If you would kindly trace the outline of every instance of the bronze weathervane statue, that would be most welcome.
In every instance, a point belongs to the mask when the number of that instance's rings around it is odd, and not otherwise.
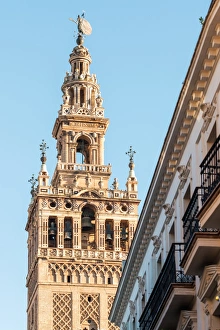
[[[86,35],[90,35],[92,32],[92,28],[90,24],[86,19],[85,21],[84,14],[80,15],[82,16],[78,15],[77,18],[77,20],[75,20],[71,18],[69,19],[73,22],[77,24],[78,32],[79,35],[81,36]]]

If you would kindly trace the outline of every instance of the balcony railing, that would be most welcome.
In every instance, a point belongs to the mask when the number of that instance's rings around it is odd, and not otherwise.
[[[140,329],[145,330],[149,330],[153,329],[155,323],[160,314],[163,303],[166,298],[168,292],[171,284],[178,283],[194,283],[194,277],[189,275],[185,275],[179,265],[181,261],[184,249],[184,244],[180,243],[174,243],[171,248],[168,255],[164,265],[159,276],[145,308],[139,321],[140,323]]]
[[[198,232],[200,229],[199,225],[199,221],[197,218],[197,214],[201,206],[201,201],[204,195],[204,189],[200,187],[197,187],[194,192],[189,204],[184,215],[182,219],[183,223],[183,230],[184,234],[183,239],[184,237],[185,249],[188,245],[190,240],[194,233],[194,232]]]
[[[202,199],[202,203],[204,204],[207,199],[219,183],[220,181],[220,134],[219,136],[207,154],[200,166],[201,170],[201,187],[204,188],[204,193]]]
[[[200,226],[199,221],[197,217],[197,215],[202,206],[205,188],[199,187],[197,187],[194,192],[189,204],[184,215],[182,219],[183,223],[183,227],[184,237],[183,235],[185,245],[185,249],[187,248],[194,233],[199,232],[216,232],[220,229],[214,228],[205,228]]]
[[[204,159],[200,166],[201,170],[201,187],[197,187],[194,192],[186,211],[182,219],[183,223],[184,238],[185,248],[187,247],[192,237],[195,232],[206,232],[217,231],[217,228],[201,228],[199,225],[199,221],[197,217],[198,212],[207,200],[218,185],[220,181],[220,134]]]

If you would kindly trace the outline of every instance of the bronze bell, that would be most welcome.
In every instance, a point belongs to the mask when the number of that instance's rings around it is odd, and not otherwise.
[[[108,222],[106,225],[106,241],[112,241],[112,233],[111,226]]]
[[[126,230],[125,226],[124,228],[123,226],[121,229],[121,239],[122,241],[126,241],[128,237],[126,236],[128,236]]]
[[[112,241],[112,235],[110,233],[106,235],[106,240],[108,241]]]
[[[69,231],[65,231],[64,236],[64,240],[71,240],[72,238],[71,232]]]
[[[91,218],[89,216],[85,216],[83,217],[82,218],[82,230],[84,231],[88,231],[92,229],[93,227],[92,223],[91,222]]]
[[[54,237],[56,234],[56,227],[54,222],[51,222],[48,232],[49,236]]]
[[[69,220],[65,222],[64,236],[64,240],[71,240],[72,238],[71,222]]]

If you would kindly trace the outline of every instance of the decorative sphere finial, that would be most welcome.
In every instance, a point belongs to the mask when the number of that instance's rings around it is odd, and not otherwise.
[[[41,145],[40,143],[41,157],[41,161],[44,165],[45,164],[47,159],[46,158],[46,149],[49,149],[49,147],[47,146],[45,141],[44,140],[43,138]]]
[[[79,34],[76,40],[77,45],[82,45],[84,42],[83,36]]]

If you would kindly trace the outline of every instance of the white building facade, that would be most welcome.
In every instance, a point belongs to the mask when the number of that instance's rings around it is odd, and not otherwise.
[[[220,1],[212,1],[208,12],[202,26],[202,30],[191,61],[160,155],[141,213],[133,241],[110,315],[110,320],[125,330],[159,330],[220,329],[220,194],[220,74]]]

